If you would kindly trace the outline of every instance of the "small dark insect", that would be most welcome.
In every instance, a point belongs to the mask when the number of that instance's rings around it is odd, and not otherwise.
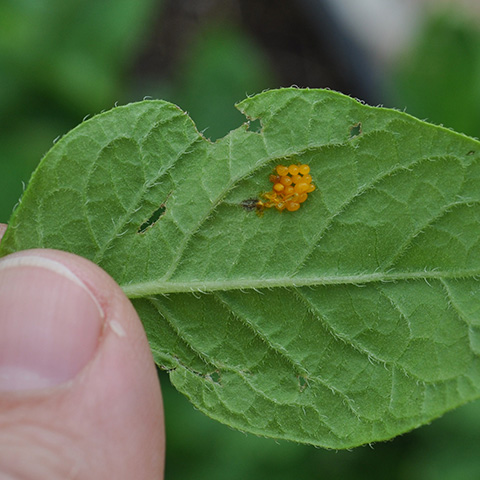
[[[257,198],[251,198],[244,200],[239,204],[247,211],[253,211],[257,210],[258,211],[262,210],[263,206],[263,202],[262,202]]]

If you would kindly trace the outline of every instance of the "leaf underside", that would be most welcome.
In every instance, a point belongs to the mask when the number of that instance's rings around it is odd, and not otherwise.
[[[242,431],[340,449],[394,437],[480,395],[480,171],[479,142],[443,128],[426,124],[398,111],[369,107],[332,91],[284,89],[271,91],[246,99],[237,106],[251,120],[261,119],[261,131],[251,131],[247,123],[213,144],[204,138],[186,114],[168,102],[150,101],[119,107],[85,122],[61,139],[42,160],[14,214],[0,248],[0,255],[35,247],[59,248],[87,257],[109,272],[132,300],[145,326],[156,362],[169,371],[172,383],[206,414]],[[308,163],[316,189],[297,212],[265,211],[262,216],[241,208],[241,202],[271,189],[268,177],[277,164]]]

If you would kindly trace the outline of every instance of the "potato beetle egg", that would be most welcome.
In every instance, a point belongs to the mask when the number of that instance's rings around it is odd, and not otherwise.
[[[292,164],[288,166],[282,165],[277,165],[273,173],[269,176],[269,180],[274,184],[272,190],[261,195],[266,201],[261,203],[260,209],[275,207],[276,210],[281,211],[285,210],[290,211],[297,211],[307,199],[309,193],[314,191],[315,187],[312,183],[312,177],[310,174],[310,167],[305,164]]]

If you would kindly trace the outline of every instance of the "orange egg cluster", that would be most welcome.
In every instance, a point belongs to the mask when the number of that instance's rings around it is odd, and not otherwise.
[[[274,207],[280,211],[286,210],[291,211],[295,211],[299,209],[302,203],[306,201],[308,194],[315,190],[315,185],[311,183],[312,179],[309,166],[305,164],[292,164],[288,166],[278,165],[273,173],[269,178],[273,185],[272,191],[262,194],[266,201],[262,203],[263,207],[268,208]]]

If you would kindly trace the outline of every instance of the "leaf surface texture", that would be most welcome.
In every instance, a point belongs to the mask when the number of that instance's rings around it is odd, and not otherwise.
[[[443,128],[430,125],[398,111],[370,107],[332,91],[286,89],[270,91],[245,100],[237,106],[250,120],[261,120],[260,132],[245,124],[214,144],[203,138],[187,114],[168,102],[148,101],[119,107],[86,121],[62,138],[43,159],[14,214],[0,248],[1,255],[28,248],[43,247],[62,249],[87,257],[109,272],[132,300],[143,321],[157,363],[169,371],[172,383],[206,414],[240,430],[333,448],[345,448],[392,437],[432,420],[443,413],[480,395],[480,171],[479,142]],[[265,211],[262,217],[241,207],[241,202],[272,189],[268,178],[277,164],[309,164],[316,189],[297,212]]]

